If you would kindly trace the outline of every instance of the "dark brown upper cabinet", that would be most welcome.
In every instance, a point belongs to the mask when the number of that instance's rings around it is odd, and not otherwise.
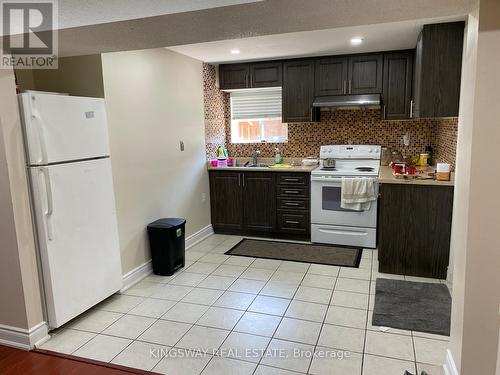
[[[383,54],[367,54],[365,55],[353,55],[348,58],[348,73],[347,94],[373,94],[382,93],[383,61]]]
[[[219,66],[219,73],[220,89],[239,89],[248,88],[250,83],[250,64],[228,64]]]
[[[306,59],[302,60],[290,60],[283,63],[283,87],[282,98],[283,102],[282,109],[282,121],[286,123],[299,122],[313,122],[319,120],[319,111],[311,106],[314,99],[314,83],[315,61],[311,59]]]
[[[406,119],[412,117],[412,91],[413,67],[414,53],[412,49],[408,51],[403,51],[387,53],[384,54],[383,94],[383,105],[382,114],[384,119]]]
[[[282,62],[275,62],[240,63],[236,64],[228,64],[220,65],[219,70],[220,89],[225,90],[250,88],[271,87],[278,87],[282,85]]]
[[[418,118],[437,117],[458,117],[462,60],[464,28],[465,22],[446,23],[425,25],[419,37],[416,48],[414,84],[414,116]]]
[[[271,87],[278,87],[282,86],[282,62],[261,62],[259,63],[254,63],[250,64],[250,85],[252,88]]]
[[[319,96],[342,95],[347,93],[348,67],[348,57],[328,57],[326,58],[320,58],[316,61],[315,74],[315,95]]]

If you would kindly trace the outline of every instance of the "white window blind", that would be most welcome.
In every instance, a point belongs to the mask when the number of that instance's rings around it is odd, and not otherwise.
[[[264,89],[249,89],[231,92],[231,116],[232,120],[253,119],[280,118],[282,113],[282,93],[281,88],[268,88]]]

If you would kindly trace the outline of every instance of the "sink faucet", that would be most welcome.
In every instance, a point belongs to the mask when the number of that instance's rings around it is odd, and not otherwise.
[[[256,165],[258,161],[258,157],[261,153],[261,151],[255,148],[252,152],[251,157],[252,155],[252,164],[255,165]]]

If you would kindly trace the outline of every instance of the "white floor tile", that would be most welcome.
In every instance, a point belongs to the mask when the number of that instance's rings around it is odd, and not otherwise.
[[[235,331],[271,337],[275,331],[279,324],[281,319],[280,317],[250,312],[246,312],[238,323],[234,329]]]
[[[419,337],[437,340],[449,342],[451,337],[442,335],[428,333],[416,331],[412,331],[412,335],[415,337]]]
[[[205,369],[203,370],[202,375],[219,375],[223,374],[240,375],[252,375],[256,367],[256,364],[254,364],[233,359],[216,357],[213,357],[212,359]]]
[[[229,288],[232,283],[237,279],[233,277],[222,276],[210,275],[208,277],[201,282],[198,286],[202,288],[216,289],[221,290],[225,290]]]
[[[449,343],[444,341],[430,339],[418,337],[414,337],[415,353],[417,362],[426,363],[436,365],[441,365],[445,363],[446,351],[449,347]]]
[[[58,352],[68,354],[70,354],[76,350],[96,336],[96,334],[88,332],[75,330],[71,329],[63,329],[51,334],[51,338],[42,345],[41,348],[44,349]]]
[[[345,352],[332,349],[317,347],[315,351],[317,353],[311,364],[309,374],[314,375],[361,375],[362,359],[362,355],[354,352],[349,353],[349,356],[345,356]],[[364,374],[368,375],[372,374]]]
[[[161,317],[161,319],[194,324],[197,322],[200,317],[208,310],[209,306],[201,305],[179,302],[177,304]]]
[[[131,339],[135,339],[154,323],[156,319],[141,316],[131,315],[125,315],[102,332],[103,334]]]
[[[241,276],[241,278],[249,279],[253,280],[268,281],[271,277],[275,271],[274,270],[270,270],[255,268],[250,267],[245,270]]]
[[[240,292],[255,294],[258,294],[262,289],[265,285],[266,283],[265,281],[253,280],[242,279],[238,279],[230,286],[229,291]]]
[[[169,347],[138,341],[134,341],[110,362],[112,363],[133,368],[141,369],[149,372],[162,358],[161,355],[167,354]]]
[[[170,285],[176,285],[189,286],[194,287],[201,283],[206,277],[206,275],[186,271],[181,274],[169,282]]]
[[[254,374],[255,375],[296,375],[301,373],[299,373],[294,371],[294,372],[282,369],[261,365],[259,365],[256,370]]]
[[[144,279],[146,281],[156,283],[163,283],[161,284],[167,283],[180,274],[184,270],[180,270],[170,276],[165,276],[153,274],[151,274]]]
[[[345,278],[338,278],[335,286],[335,290],[362,293],[369,294],[370,282],[366,280],[351,279]]]
[[[123,314],[99,310],[90,310],[69,323],[67,327],[68,328],[76,329],[90,332],[99,333],[108,327],[123,316]]]
[[[72,355],[106,362],[109,362],[132,342],[132,340],[122,338],[103,335],[97,335],[97,336],[84,345]]]
[[[417,374],[421,374],[423,372],[421,371],[426,371],[428,375],[445,375],[444,370],[442,365],[440,366],[427,364],[419,363],[417,361]]]
[[[326,276],[330,276],[337,277],[340,269],[340,267],[336,266],[325,265],[317,264],[311,264],[310,269],[309,267],[308,273]]]
[[[198,352],[188,351],[183,349],[173,348],[166,357],[159,362],[153,370],[154,372],[169,375],[199,375],[208,363],[212,357],[209,355]]]
[[[258,295],[248,309],[248,311],[267,314],[275,315],[279,316],[283,316],[291,300],[281,298],[266,296]]]
[[[246,267],[232,265],[222,264],[211,274],[215,275],[224,276],[234,277],[238,277],[243,273],[246,268]]]
[[[279,265],[278,269],[279,271],[283,271],[298,272],[303,274],[307,272],[309,268],[310,264],[308,263],[297,262],[289,261],[284,261]]]
[[[261,362],[262,364],[283,369],[305,373],[307,372],[314,350],[314,346],[301,344],[275,339],[274,338],[271,342],[265,355]],[[297,355],[297,351],[303,353],[302,355]]]
[[[258,363],[271,339],[271,338],[236,332],[231,332],[224,342],[219,351],[219,356],[224,357],[228,357],[236,359]]]
[[[359,329],[324,324],[319,339],[318,345],[325,347],[362,353],[363,351],[365,336],[365,330]]]
[[[326,305],[319,304],[301,301],[293,300],[287,310],[285,316],[298,319],[311,320],[309,321],[323,322],[328,306]]]
[[[339,274],[339,277],[344,278],[360,279],[365,280],[370,280],[371,274],[371,269],[356,268],[342,267]]]
[[[277,270],[273,275],[270,280],[272,282],[279,282],[291,284],[299,285],[304,277],[303,273],[292,272],[288,271],[283,271]]]
[[[196,262],[188,267],[186,271],[193,273],[196,273],[208,275],[215,271],[219,265],[220,264],[208,263],[200,262]]]
[[[154,318],[159,318],[167,312],[171,308],[177,303],[174,301],[158,299],[149,298],[131,310],[129,314],[144,316]]]
[[[260,259],[260,258],[255,260],[252,264],[252,268],[254,268],[265,269],[274,271],[278,269],[279,265],[283,262],[281,260],[267,259]]]
[[[237,309],[240,310],[246,310],[250,305],[257,295],[251,294],[226,291],[214,304],[214,306]]]
[[[298,286],[297,284],[291,284],[280,282],[275,282],[269,281],[260,292],[261,295],[273,296],[274,297],[288,298],[288,299],[292,298],[297,290]]]
[[[124,291],[123,294],[128,295],[130,295],[142,297],[148,297],[155,293],[162,285],[162,284],[151,282],[144,280],[134,285],[130,288]]]
[[[239,320],[243,314],[243,311],[239,310],[223,308],[219,307],[210,307],[206,313],[198,320],[197,324],[199,325],[230,330],[234,327]]]
[[[331,290],[333,289],[336,281],[335,277],[319,275],[311,274],[307,274],[304,278],[301,285],[306,286],[318,288],[330,289]]]
[[[205,255],[205,252],[196,251],[194,247],[190,249],[188,250],[190,251],[186,251],[185,256],[185,260],[188,261],[196,261]]]
[[[226,260],[230,258],[230,256],[222,254],[220,254],[208,253],[199,259],[198,261],[201,262],[211,263],[220,264],[224,263]]]
[[[184,336],[178,343],[176,346],[181,348],[193,350],[203,351],[209,354],[215,353],[222,344],[231,331],[214,328],[204,327],[194,325]]]
[[[382,357],[365,354],[364,357],[363,369],[363,373],[368,375],[402,375],[407,371],[414,375],[416,370],[414,362],[405,361],[396,359]]]
[[[361,293],[348,292],[339,290],[336,290],[333,292],[331,304],[333,305],[353,308],[362,309],[367,309],[368,307],[369,295]]]
[[[256,258],[250,257],[236,256],[232,256],[223,263],[229,265],[234,265],[238,266],[247,267],[251,265],[255,259]]]
[[[343,307],[337,306],[329,306],[326,318],[325,323],[342,326],[363,329],[365,329],[367,316],[367,310],[362,310]]]
[[[165,299],[174,301],[178,301],[185,297],[189,292],[194,289],[191,287],[167,284],[163,286],[155,292],[152,296],[154,298]]]
[[[332,291],[328,289],[317,288],[306,286],[301,285],[298,289],[293,299],[309,302],[319,303],[324,304],[329,304]]]
[[[195,304],[210,305],[214,304],[217,300],[224,292],[220,290],[211,289],[195,288],[188,294],[182,299],[182,302],[191,303]]]
[[[275,338],[297,342],[306,344],[315,345],[319,336],[320,331],[321,327],[321,323],[314,322],[289,318],[283,318],[274,336]]]
[[[170,346],[174,346],[192,326],[191,324],[162,320],[158,320],[140,336],[139,335],[139,340],[154,343]]]
[[[412,338],[408,336],[386,333],[370,331],[367,331],[366,336],[365,353],[370,354],[377,355],[399,359],[413,361],[415,360],[414,356]]]
[[[144,301],[144,297],[131,296],[122,294],[115,294],[96,306],[96,309],[114,312],[121,313],[126,313],[128,312],[143,301]]]

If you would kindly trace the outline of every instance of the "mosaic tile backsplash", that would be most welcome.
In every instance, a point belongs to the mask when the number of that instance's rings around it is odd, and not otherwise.
[[[395,121],[383,121],[380,117],[380,110],[373,109],[322,111],[319,123],[292,123],[288,125],[288,142],[276,144],[271,143],[251,144],[234,144],[230,142],[230,107],[229,94],[222,92],[215,86],[216,78],[216,67],[205,63],[203,69],[204,81],[205,123],[207,159],[213,159],[218,146],[225,145],[232,157],[248,157],[254,148],[258,148],[261,152],[263,157],[273,157],[275,147],[279,147],[284,157],[295,157],[318,156],[320,146],[324,144],[376,144],[398,150],[405,156],[417,155],[424,150],[425,146],[432,145],[434,152],[434,159],[439,162],[451,163],[453,170],[455,165],[458,122],[458,118],[436,119],[426,119]],[[406,134],[410,134],[410,146],[404,146],[402,137]]]

